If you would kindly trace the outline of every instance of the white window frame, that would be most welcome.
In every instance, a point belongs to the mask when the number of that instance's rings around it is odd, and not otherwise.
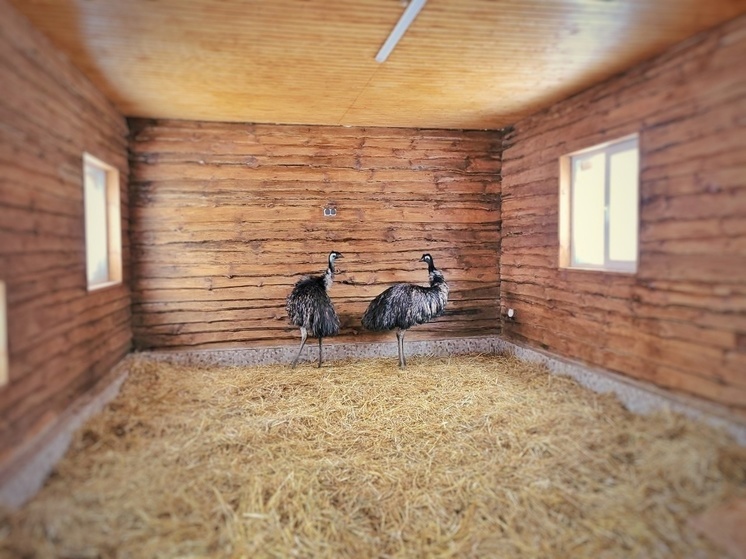
[[[88,153],[83,153],[83,185],[85,214],[86,271],[87,289],[91,291],[122,283],[122,246],[119,171],[114,167]],[[92,279],[89,267],[89,247],[93,240],[94,236],[100,236],[102,231],[89,231],[89,212],[97,211],[90,200],[87,183],[87,170],[91,167],[104,172],[106,178],[105,193],[106,221],[104,233],[106,237],[108,267],[106,279],[102,281]]]
[[[640,159],[639,135],[635,133],[618,139],[600,144],[564,155],[560,158],[559,229],[560,248],[559,253],[559,268],[587,270],[633,274],[637,272],[639,260],[639,211],[640,187],[639,166],[635,194],[638,210],[635,222],[637,249],[634,261],[613,260],[609,257],[610,251],[609,216],[610,180],[610,167],[608,160],[610,155],[628,149],[633,145],[637,150],[639,163]],[[574,158],[581,156],[595,155],[604,152],[606,159],[604,194],[605,199],[604,216],[604,263],[600,265],[585,264],[577,264],[574,259],[572,243],[574,226],[572,213],[573,181],[572,171]]]

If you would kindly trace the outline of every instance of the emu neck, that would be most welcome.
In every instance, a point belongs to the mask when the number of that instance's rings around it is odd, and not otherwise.
[[[325,273],[323,278],[324,282],[325,289],[329,289],[333,282],[333,278],[334,274],[333,264],[330,264]]]
[[[441,271],[434,268],[430,271],[429,276],[430,285],[433,286],[446,283],[445,279]]]

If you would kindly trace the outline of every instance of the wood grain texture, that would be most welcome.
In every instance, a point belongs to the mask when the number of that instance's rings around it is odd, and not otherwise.
[[[131,345],[130,296],[126,284],[89,293],[86,287],[83,201],[83,151],[89,152],[119,169],[120,178],[122,225],[124,233],[125,283],[129,272],[129,248],[126,230],[128,219],[126,122],[108,100],[5,0],[0,0],[0,191],[0,279],[6,282],[8,302],[9,384],[0,390],[0,469],[36,435],[51,427],[67,408],[108,373],[110,368],[126,354]]]
[[[746,417],[746,100],[746,74],[736,71],[746,56],[746,18],[742,17],[682,45],[651,61],[519,123],[506,138],[503,159],[502,207],[501,308],[516,308],[516,321],[504,321],[503,332],[508,338],[642,379],[672,390],[693,394],[730,406],[740,417]],[[558,269],[558,194],[559,158],[564,154],[634,132],[641,134],[641,212],[639,272],[629,275]]]
[[[331,294],[343,326],[338,341],[394,340],[393,334],[375,334],[364,332],[359,321],[367,305],[380,291],[397,282],[427,283],[427,267],[418,261],[423,252],[430,252],[451,286],[451,300],[445,317],[411,330],[411,339],[446,338],[499,332],[497,305],[499,294],[500,162],[501,136],[498,132],[258,125],[197,122],[133,120],[131,139],[131,240],[135,264],[133,317],[136,346],[144,348],[200,348],[287,345],[297,343],[300,334],[289,324],[284,308],[285,298],[301,275],[323,273],[330,250],[343,252]],[[337,217],[323,217],[324,206],[335,206]]]
[[[746,12],[746,0],[630,0],[626,1],[528,0],[429,0],[385,64],[376,63],[374,57],[403,12],[406,2],[395,0],[127,0],[12,0],[14,4],[56,43],[127,116],[171,119],[298,124],[483,129],[500,129],[652,57],[684,39]]]

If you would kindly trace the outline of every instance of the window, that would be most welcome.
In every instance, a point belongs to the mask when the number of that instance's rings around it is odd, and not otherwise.
[[[7,324],[7,304],[5,283],[0,280],[0,386],[4,386],[8,383],[9,377],[8,335]]]
[[[84,191],[85,213],[86,264],[88,289],[92,290],[122,282],[121,248],[121,232],[119,178],[118,171],[109,165],[86,153],[84,157]]]
[[[637,135],[564,156],[560,160],[560,267],[601,270],[632,273],[637,271],[639,211],[639,157],[638,140]]]

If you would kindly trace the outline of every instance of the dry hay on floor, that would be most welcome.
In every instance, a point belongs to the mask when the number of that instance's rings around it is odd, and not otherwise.
[[[686,526],[689,517],[743,490],[743,480],[722,473],[734,448],[725,434],[669,413],[644,418],[627,412],[614,397],[588,392],[570,379],[550,375],[542,368],[510,357],[468,356],[448,358],[414,358],[402,373],[393,359],[352,361],[316,367],[185,368],[132,357],[132,371],[118,398],[79,432],[73,446],[39,495],[20,512],[4,517],[0,526],[0,549],[13,557],[576,557],[717,557],[716,549]]]

